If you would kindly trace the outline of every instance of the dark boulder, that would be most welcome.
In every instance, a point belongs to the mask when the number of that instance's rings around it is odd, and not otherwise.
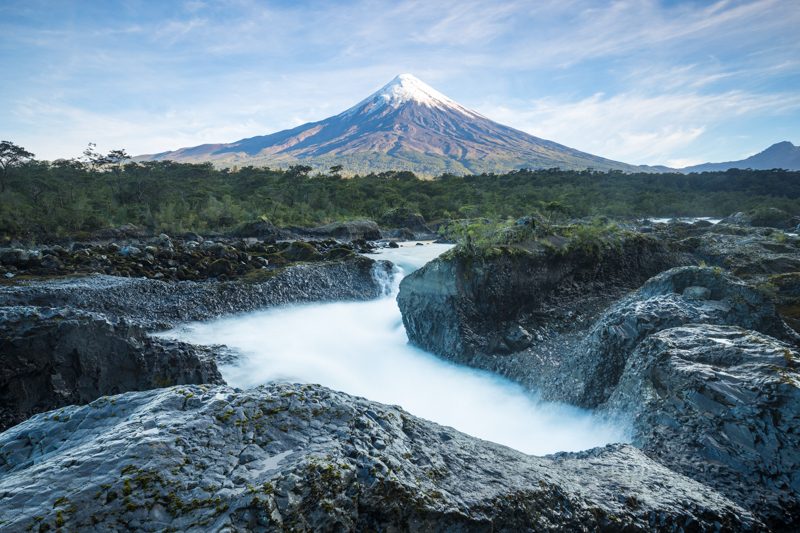
[[[255,221],[244,223],[231,232],[231,236],[245,238],[250,237],[259,239],[268,242],[274,242],[278,239],[283,238],[283,232],[268,220],[260,219]]]
[[[299,262],[316,261],[322,259],[322,255],[319,253],[314,245],[310,243],[302,241],[292,241],[289,246],[280,252],[283,257],[294,262]]]
[[[0,436],[0,524],[11,532],[29,529],[76,531],[148,530],[195,531],[662,531],[744,531],[764,528],[751,514],[710,487],[673,472],[629,445],[614,445],[585,452],[536,458],[409,415],[398,407],[387,406],[314,385],[272,384],[245,391],[221,387],[183,386],[100,399],[87,406],[67,408],[35,417]]]
[[[417,236],[412,230],[405,228],[400,228],[396,229],[385,230],[383,233],[386,238],[404,240],[415,240]]]
[[[41,252],[34,250],[30,250],[19,248],[0,248],[0,265],[7,267],[22,268],[28,267],[29,265],[38,263],[41,258]]]
[[[187,383],[223,383],[211,353],[205,349],[178,342],[149,337],[143,329],[122,321],[110,321],[101,315],[73,310],[31,307],[6,307],[0,309],[0,432],[36,413],[66,405],[87,403],[101,396]]]
[[[608,403],[608,408],[633,418],[633,443],[672,469],[704,483],[750,509],[774,530],[791,531],[800,521],[800,354],[791,346],[765,335],[736,327],[697,324],[663,330],[647,337],[628,357],[622,376]]]
[[[606,401],[617,385],[629,356],[640,342],[648,336],[662,330],[687,324],[709,324],[737,326],[796,343],[798,336],[783,322],[769,296],[716,268],[704,267],[680,267],[662,273],[647,281],[641,288],[611,307],[596,323],[569,365],[571,379],[562,383],[564,399],[580,406],[595,407]]]
[[[349,241],[361,239],[366,240],[378,240],[382,238],[378,224],[370,220],[351,220],[353,221],[337,222],[306,230],[308,234],[319,237],[340,239]]]
[[[115,240],[136,239],[140,239],[148,236],[148,231],[133,224],[125,224],[117,227],[102,229],[95,232],[91,236],[93,240]]]
[[[469,363],[475,354],[499,354],[513,352],[520,338],[515,327],[519,324],[529,330],[542,326],[581,306],[587,314],[593,315],[617,298],[627,289],[633,288],[651,276],[674,265],[676,258],[657,240],[643,234],[625,234],[612,246],[593,242],[592,247],[555,250],[550,248],[530,250],[511,246],[472,249],[462,245],[426,265],[403,280],[397,298],[411,343],[446,357]],[[574,317],[564,317],[568,325],[575,322]],[[506,338],[510,330],[511,343]]]
[[[326,252],[324,258],[327,260],[339,260],[355,256],[355,253],[352,249],[344,247],[333,247]]]
[[[780,209],[772,207],[759,208],[746,212],[737,212],[721,220],[721,224],[728,224],[742,226],[765,227],[769,227],[781,229],[787,229],[794,228],[797,224],[796,217],[791,216],[790,214]]]
[[[381,226],[398,230],[408,230],[412,235],[423,234],[433,234],[434,232],[428,227],[424,218],[422,215],[406,207],[397,207],[389,210],[383,214],[379,220]]]

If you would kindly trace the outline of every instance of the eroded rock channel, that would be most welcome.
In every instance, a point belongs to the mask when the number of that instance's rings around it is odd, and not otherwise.
[[[388,271],[388,264],[351,256],[289,266],[258,281],[171,281],[97,277],[13,284],[0,290],[5,323],[2,342],[17,370],[2,376],[7,425],[39,412],[0,434],[0,530],[24,529],[195,531],[350,530],[492,530],[791,531],[800,518],[800,356],[792,311],[797,306],[794,280],[800,244],[796,238],[752,227],[679,224],[593,235],[572,229],[541,236],[523,220],[517,234],[457,247],[404,279],[397,298],[409,340],[445,359],[505,376],[523,389],[630,424],[630,443],[537,457],[470,436],[393,407],[312,384],[273,383],[245,390],[222,386],[215,361],[224,350],[147,335],[164,327],[287,303],[375,298],[385,291],[375,273]],[[125,380],[109,383],[109,363],[124,370]],[[47,383],[16,386],[47,372]],[[35,401],[26,392],[34,387],[47,393]],[[91,343],[73,331],[93,331]]]

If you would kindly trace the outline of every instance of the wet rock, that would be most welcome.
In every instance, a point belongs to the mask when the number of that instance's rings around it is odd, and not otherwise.
[[[709,300],[711,297],[711,291],[709,288],[701,286],[689,286],[684,289],[682,293],[683,297],[690,300]]]
[[[319,260],[323,257],[312,244],[302,241],[294,241],[280,253],[285,258],[291,261],[314,261]]]
[[[220,282],[170,281],[101,275],[83,276],[57,280],[36,281],[0,286],[0,306],[24,305],[69,307],[102,313],[112,317],[132,320],[149,328],[168,328],[179,322],[207,319],[233,313],[244,312],[281,304],[337,300],[361,300],[374,298],[382,294],[383,287],[374,274],[375,269],[391,272],[391,263],[356,256],[335,262],[294,265],[277,271],[264,271],[247,278]]]
[[[120,248],[119,254],[123,256],[132,256],[136,257],[142,254],[142,250],[135,246],[127,245]]]
[[[266,242],[274,242],[279,239],[284,238],[284,233],[271,222],[269,220],[262,219],[243,224],[230,234],[235,237],[254,237]]]
[[[680,267],[665,272],[647,281],[641,288],[611,307],[594,325],[582,346],[570,361],[564,374],[571,374],[570,379],[553,381],[563,390],[546,394],[586,407],[595,407],[606,401],[616,387],[629,356],[640,342],[650,335],[662,330],[687,324],[708,324],[738,326],[796,343],[800,338],[785,325],[768,295],[749,286],[718,269],[707,267]]]
[[[171,238],[167,234],[161,233],[156,240],[157,245],[160,247],[165,248],[169,250],[174,250],[174,246]]]
[[[698,531],[756,529],[763,526],[748,512],[707,486],[672,472],[633,447],[617,445],[586,452],[535,458],[412,416],[402,410],[311,385],[276,384],[247,391],[218,387],[188,386],[102,398],[84,407],[69,407],[35,417],[0,435],[0,517],[4,527],[14,531],[34,527],[69,530],[166,529],[183,531],[218,530],[537,531],[597,530]]]
[[[223,383],[210,351],[174,341],[151,338],[140,328],[125,322],[111,321],[100,315],[72,310],[35,307],[2,307],[0,311],[0,353],[3,357],[0,372],[0,431],[36,413],[66,405],[87,403],[103,395],[184,383]]]
[[[742,226],[749,226],[751,222],[751,218],[743,212],[736,212],[724,218],[719,222],[722,224],[726,224]]]
[[[712,487],[753,511],[775,530],[789,530],[800,521],[800,404],[800,355],[794,348],[771,337],[736,327],[697,324],[663,330],[647,337],[628,358],[621,378],[608,403],[608,408],[633,417],[634,444],[673,469]]]

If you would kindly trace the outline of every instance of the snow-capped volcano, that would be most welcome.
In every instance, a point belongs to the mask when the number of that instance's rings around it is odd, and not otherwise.
[[[141,157],[137,160],[171,160],[189,162],[211,161],[220,166],[245,165],[287,166],[300,163],[323,169],[335,165],[342,165],[348,173],[363,173],[390,170],[410,170],[420,174],[503,172],[519,168],[614,169],[633,171],[639,168],[582,152],[497,123],[461,105],[410,74],[401,74],[374,93],[351,108],[335,116],[268,135],[243,139],[232,143],[204,145]]]
[[[348,113],[363,109],[368,109],[375,112],[387,106],[395,110],[408,102],[432,108],[447,109],[470,116],[479,116],[478,114],[462,106],[423,82],[411,74],[406,73],[397,76],[382,88],[344,113]]]

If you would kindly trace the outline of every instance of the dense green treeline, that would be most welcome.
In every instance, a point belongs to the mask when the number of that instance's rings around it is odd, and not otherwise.
[[[329,174],[311,174],[309,167],[295,166],[287,170],[247,167],[233,171],[214,169],[211,164],[185,164],[158,162],[95,165],[73,160],[52,163],[30,160],[3,168],[0,198],[0,235],[39,237],[81,233],[131,222],[153,230],[171,232],[224,230],[264,216],[278,225],[315,225],[337,220],[362,217],[377,219],[390,208],[406,206],[432,220],[481,216],[495,218],[517,217],[542,209],[558,210],[572,216],[604,215],[615,216],[719,216],[763,206],[776,207],[792,213],[800,213],[800,172],[739,170],[691,175],[549,170],[520,170],[501,175],[489,174],[462,177],[445,175],[432,180],[421,180],[409,172],[387,172],[343,179],[335,166]]]

